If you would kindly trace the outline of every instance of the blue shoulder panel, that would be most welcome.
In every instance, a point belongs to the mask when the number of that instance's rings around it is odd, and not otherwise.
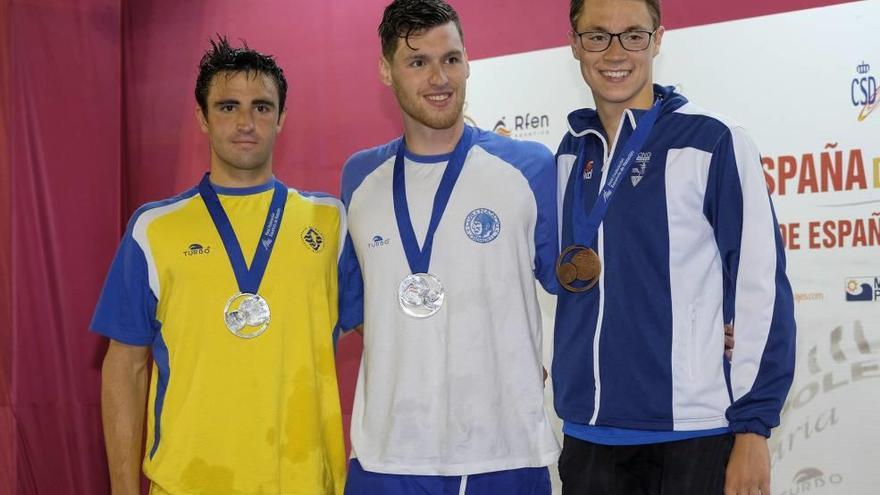
[[[161,201],[146,204],[139,208],[132,216],[113,261],[95,311],[90,327],[94,331],[114,340],[127,344],[144,346],[152,344],[161,325],[155,318],[156,313],[157,299],[150,288],[147,264],[144,252],[133,237],[133,229],[138,220],[144,213],[153,209],[169,205],[197,194],[197,189],[193,188],[177,196]]]
[[[357,152],[348,159],[343,167],[341,183],[341,198],[347,209],[353,193],[360,185],[367,176],[396,153],[398,147],[402,139],[399,137],[386,144]]]
[[[519,170],[526,179],[533,193],[537,207],[537,214],[534,243],[535,247],[534,273],[536,278],[549,293],[557,294],[557,282],[555,274],[555,264],[558,254],[558,230],[556,188],[556,169],[554,155],[543,145],[536,142],[514,140],[487,131],[479,130],[477,145]]]

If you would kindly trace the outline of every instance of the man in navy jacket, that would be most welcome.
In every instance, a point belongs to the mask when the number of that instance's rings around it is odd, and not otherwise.
[[[553,370],[555,407],[564,424],[565,441],[559,465],[564,494],[611,493],[770,494],[767,437],[776,425],[793,377],[795,340],[792,294],[785,272],[784,251],[756,147],[741,127],[701,110],[671,88],[653,85],[652,64],[664,36],[658,0],[571,0],[571,49],[597,106],[569,114],[569,130],[557,152],[562,254],[556,266],[561,285],[557,308]],[[730,360],[724,357],[723,324],[736,326],[736,346]]]

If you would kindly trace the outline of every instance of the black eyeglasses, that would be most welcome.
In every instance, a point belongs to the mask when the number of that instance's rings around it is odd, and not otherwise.
[[[648,48],[651,38],[656,31],[631,30],[619,33],[610,33],[599,31],[587,31],[576,34],[580,41],[581,46],[585,51],[592,52],[602,52],[609,48],[613,38],[617,37],[622,47],[628,51],[642,51]]]

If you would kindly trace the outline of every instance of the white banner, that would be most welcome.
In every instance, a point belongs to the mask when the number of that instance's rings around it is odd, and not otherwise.
[[[789,275],[795,292],[798,329],[797,374],[783,413],[782,425],[772,432],[773,495],[880,493],[880,279],[880,109],[880,31],[880,1],[867,1],[666,32],[655,66],[655,79],[663,84],[675,85],[691,102],[743,124],[762,151],[764,168],[786,242]],[[543,143],[554,151],[567,128],[566,115],[575,108],[592,105],[592,99],[568,47],[473,61],[466,114],[480,127]],[[551,342],[553,300],[545,298],[545,347]]]

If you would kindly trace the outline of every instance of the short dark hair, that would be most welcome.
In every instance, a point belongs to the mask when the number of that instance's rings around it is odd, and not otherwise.
[[[207,99],[210,86],[214,76],[222,72],[235,73],[244,72],[248,75],[252,72],[266,75],[274,81],[277,89],[279,100],[279,116],[285,107],[286,95],[288,86],[283,71],[276,63],[273,56],[262,54],[249,48],[246,42],[242,39],[242,47],[236,48],[231,46],[226,37],[218,35],[217,40],[209,39],[211,46],[203,55],[199,64],[199,71],[196,82],[195,91],[195,97],[205,117],[207,118]]]
[[[410,36],[431,28],[444,25],[450,22],[454,23],[463,41],[463,33],[459,17],[456,11],[444,0],[395,0],[385,8],[382,20],[378,28],[378,32],[381,40],[383,56],[388,60],[392,59],[397,47],[399,39],[403,39],[408,47]]]
[[[661,20],[661,0],[644,0],[652,19],[654,29],[660,26]],[[576,31],[576,25],[584,4],[586,0],[570,0],[570,21],[572,29]]]

